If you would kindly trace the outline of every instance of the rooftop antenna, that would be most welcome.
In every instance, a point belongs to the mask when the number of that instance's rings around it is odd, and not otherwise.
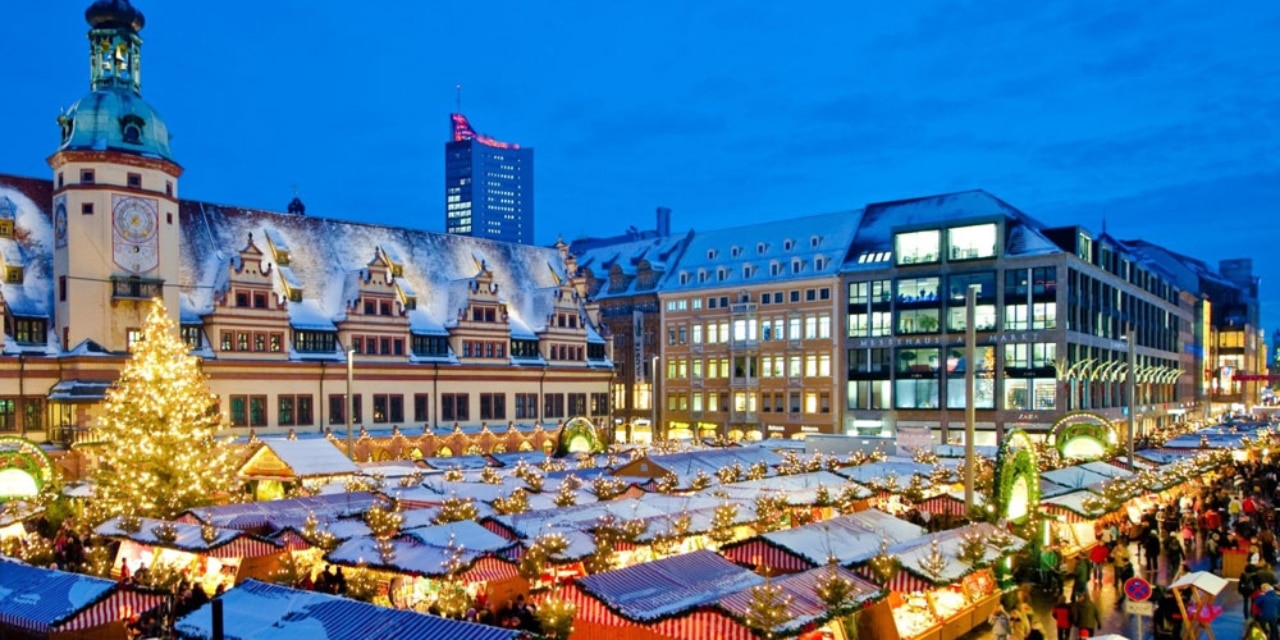
[[[457,83],[455,86],[456,95],[455,100],[456,109],[455,113],[462,113],[461,106],[462,92],[462,87],[460,83]]]

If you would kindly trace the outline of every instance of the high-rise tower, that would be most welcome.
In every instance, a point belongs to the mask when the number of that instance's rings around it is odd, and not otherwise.
[[[55,328],[64,348],[71,349],[87,338],[112,351],[126,351],[140,334],[151,298],[162,297],[175,322],[178,316],[179,234],[177,181],[183,170],[172,157],[166,123],[141,97],[141,30],[145,23],[144,15],[125,0],[97,0],[84,13],[89,26],[91,91],[57,119],[61,129],[61,143],[48,162],[54,173],[54,222]]]
[[[533,149],[501,141],[474,131],[465,116],[455,112],[451,116],[452,136],[445,148],[446,230],[450,234],[465,235],[523,244],[533,244],[534,229]]]

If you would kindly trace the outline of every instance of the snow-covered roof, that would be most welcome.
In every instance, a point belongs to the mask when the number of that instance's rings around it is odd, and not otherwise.
[[[94,530],[96,534],[105,537],[119,539],[126,539],[142,544],[199,553],[207,552],[216,549],[247,535],[242,531],[228,529],[216,528],[213,540],[204,540],[201,525],[178,522],[169,522],[147,518],[140,518],[140,528],[136,531],[127,531],[120,526],[120,517],[115,517],[101,524]],[[171,541],[161,540],[155,529],[165,524],[171,526],[177,536]]]
[[[928,535],[890,546],[889,550],[891,554],[898,556],[903,570],[938,585],[955,583],[972,569],[971,563],[958,558],[962,549],[963,535],[969,533],[977,534],[983,540],[989,541],[997,530],[995,525],[988,523],[975,523],[966,526]],[[1010,549],[1001,550],[990,544],[986,545],[981,562],[987,564],[999,558],[1005,553],[1019,549],[1026,544],[1025,540],[1010,535],[1014,546]],[[933,540],[938,541],[938,548],[946,563],[937,574],[930,574],[921,565],[921,561],[931,555]]]
[[[827,214],[792,218],[732,228],[695,232],[677,265],[670,267],[659,285],[663,293],[742,286],[772,282],[782,282],[828,276],[837,274],[861,218],[861,211],[853,210]]]
[[[835,473],[864,484],[879,481],[883,481],[891,477],[897,478],[899,484],[905,488],[914,474],[927,478],[931,475],[933,469],[932,465],[906,460],[886,460],[837,469]]]
[[[462,547],[477,553],[495,553],[512,546],[512,542],[486,529],[475,521],[466,520],[457,522],[426,527],[406,531],[404,535],[423,545],[447,548],[451,542],[457,547]]]
[[[648,477],[654,472],[648,465],[652,465],[677,477],[679,487],[687,487],[700,470],[714,478],[721,467],[730,467],[737,462],[744,470],[752,465],[762,462],[769,467],[769,473],[773,473],[773,467],[783,462],[783,457],[768,449],[743,447],[729,447],[716,449],[704,449],[674,453],[654,453],[621,466],[615,470],[615,475],[626,478],[632,473]]]
[[[641,623],[668,617],[716,602],[735,593],[763,583],[764,579],[753,572],[735,565],[714,552],[699,550],[613,571],[603,572],[578,579],[577,584],[583,591],[608,604],[611,609],[627,619]]]
[[[660,271],[679,259],[693,234],[689,233],[639,239],[624,238],[614,242],[576,241],[570,245],[570,251],[576,256],[579,268],[590,272],[600,283],[599,289],[592,297],[597,300],[632,295],[641,291],[637,273],[642,262]],[[644,290],[653,291],[658,284],[656,278],[652,286]],[[616,280],[611,277],[615,269],[619,276]]]
[[[1001,218],[1006,219],[1006,236],[1003,243],[1005,255],[1034,255],[1061,252],[1060,248],[1044,235],[1044,225],[1010,205],[982,190],[971,190],[867,205],[854,239],[850,245],[844,267],[846,271],[884,268],[892,262],[885,260],[871,261],[858,259],[870,253],[892,252],[894,229],[904,227],[940,226],[966,222],[971,220]]]
[[[313,515],[321,522],[364,514],[373,504],[386,504],[387,498],[369,492],[357,492],[319,496],[294,498],[281,500],[212,506],[184,512],[200,521],[222,527],[246,531],[263,531],[272,533],[287,528],[301,528],[309,515]]]
[[[7,624],[43,635],[92,605],[108,597],[117,586],[113,581],[89,576],[30,566],[15,562],[0,560],[0,619]]]
[[[248,579],[218,598],[223,604],[225,637],[229,640],[292,640],[298,638],[313,640],[399,640],[403,638],[448,638],[454,640],[516,640],[522,631],[453,620],[406,610],[386,608],[341,597],[265,583]],[[207,604],[177,621],[176,628],[185,638],[213,639],[211,604]]]
[[[1074,466],[1061,468],[1042,472],[1041,477],[1046,480],[1055,484],[1075,489],[1085,488],[1114,478],[1131,476],[1132,473],[1109,464],[1103,463],[1089,463]]]
[[[501,301],[535,333],[546,328],[546,314],[541,312],[565,275],[562,256],[553,248],[503,243],[479,238],[278,213],[184,200],[180,204],[180,255],[184,261],[180,285],[198,309],[212,309],[215,297],[226,289],[221,274],[227,270],[229,256],[243,246],[250,233],[291,248],[289,269],[304,291],[304,301],[287,303],[293,327],[333,331],[333,323],[345,319],[348,276],[369,264],[380,253],[403,267],[403,275],[395,278],[419,296],[411,324],[415,333],[450,326],[466,302],[469,283],[484,269],[491,273]]]
[[[40,190],[31,188],[45,185],[23,184],[24,190],[8,184],[9,178],[0,178],[0,201],[7,200],[13,213],[14,227],[12,239],[0,239],[0,250],[7,265],[23,267],[23,278],[21,283],[0,282],[0,295],[12,314],[26,318],[52,318],[53,300],[53,263],[54,237],[51,216],[27,194]],[[23,179],[24,183],[44,182]]]
[[[791,505],[813,505],[817,503],[817,495],[819,487],[824,487],[833,499],[839,495],[846,485],[852,486],[857,498],[867,498],[873,496],[874,492],[843,477],[828,471],[819,471],[807,473],[769,477],[758,480],[752,480],[722,485],[716,484],[698,493],[708,496],[717,491],[727,493],[731,499],[750,501],[763,494],[778,494]]]
[[[760,534],[758,538],[773,546],[783,549],[815,565],[824,565],[833,557],[839,565],[848,566],[863,563],[879,553],[881,541],[886,540],[892,545],[916,539],[926,533],[923,528],[876,509],[864,511],[794,528]]]
[[[861,603],[878,595],[881,589],[847,569],[841,567],[821,566],[807,571],[775,578],[771,584],[780,589],[785,600],[789,621],[773,629],[779,636],[790,636],[789,631],[798,630],[818,620],[824,619],[831,614],[830,607],[817,596],[821,581],[833,571],[854,587],[849,597],[849,604]],[[752,609],[753,597],[750,589],[745,589],[720,600],[718,606],[739,620],[745,618]]]
[[[299,478],[351,474],[359,473],[360,468],[330,441],[324,438],[295,440],[279,439],[265,439],[261,441],[261,447],[268,450],[276,456]],[[261,451],[250,458],[245,467],[250,466]]]

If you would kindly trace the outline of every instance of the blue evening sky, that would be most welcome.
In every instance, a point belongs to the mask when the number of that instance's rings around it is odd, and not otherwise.
[[[478,131],[536,148],[537,240],[619,233],[629,225],[652,229],[655,206],[671,206],[676,229],[719,227],[857,207],[869,202],[981,187],[1050,224],[1077,223],[1124,238],[1141,237],[1215,264],[1221,258],[1252,257],[1263,282],[1264,314],[1280,315],[1280,256],[1271,250],[1280,199],[1280,1],[1100,1],[706,2],[494,1],[442,2],[303,0],[192,2],[137,0],[145,14],[144,95],[169,121],[175,155],[187,170],[181,185],[183,197],[282,211],[297,185],[311,215],[443,230],[443,149],[458,82],[463,85],[463,109]],[[53,118],[87,91],[85,0],[10,2],[4,40],[10,89],[1,109],[8,123],[0,172],[44,176],[59,135]]]

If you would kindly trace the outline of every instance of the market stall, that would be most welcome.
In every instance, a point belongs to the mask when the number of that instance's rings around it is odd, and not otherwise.
[[[881,544],[895,544],[918,538],[925,533],[923,528],[878,510],[873,509],[795,528],[764,533],[724,547],[720,553],[729,560],[743,566],[772,573],[794,573],[825,565],[832,559],[842,566],[851,566],[865,562],[877,553]]]
[[[937,533],[894,545],[859,569],[859,573],[880,580],[889,592],[888,601],[891,607],[894,631],[882,628],[880,638],[917,640],[954,640],[986,621],[1000,596],[994,576],[989,568],[1026,543],[987,523],[977,523],[953,530]],[[886,572],[884,557],[892,558],[891,570]]]
[[[110,580],[31,566],[0,560],[0,638],[48,638],[62,640],[124,640],[127,636],[124,624],[131,618],[151,610],[164,600],[164,596],[146,593],[123,587]]]
[[[136,528],[116,517],[100,525],[95,531],[98,535],[121,542],[113,563],[113,575],[118,576],[123,564],[133,576],[144,566],[150,570],[161,564],[183,573],[212,595],[220,585],[225,589],[246,578],[268,579],[279,566],[281,555],[288,552],[284,545],[237,530],[141,518],[136,521]]]

